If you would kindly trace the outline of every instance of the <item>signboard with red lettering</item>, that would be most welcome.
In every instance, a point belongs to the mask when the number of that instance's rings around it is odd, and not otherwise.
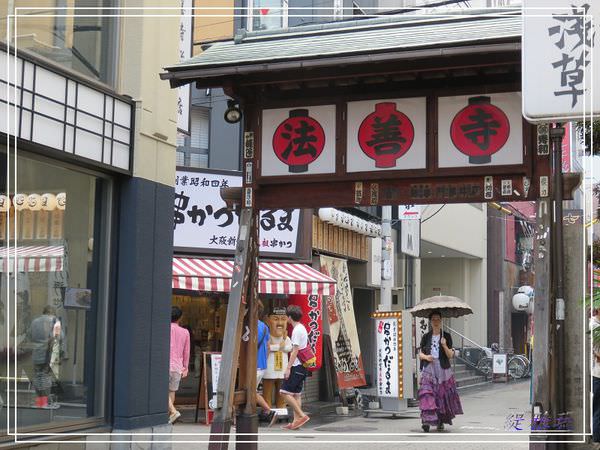
[[[349,102],[347,106],[347,172],[359,172],[385,170],[395,170],[426,169],[426,98],[408,98],[407,99],[375,100]]]
[[[322,298],[318,295],[289,295],[288,301],[288,305],[297,305],[302,309],[303,315],[300,322],[305,326],[308,334],[308,343],[311,347],[316,357],[316,369],[320,368],[322,364]]]
[[[443,168],[515,165],[523,164],[523,132],[521,112],[521,93],[501,93],[481,95],[442,97],[438,98],[438,167]]]
[[[400,397],[399,386],[399,375],[401,371],[399,366],[400,356],[400,345],[398,341],[399,333],[398,325],[399,319],[394,317],[392,318],[376,319],[377,353],[377,393],[379,397]]]
[[[335,172],[335,106],[331,105],[263,110],[262,121],[261,176],[277,176],[326,174]]]

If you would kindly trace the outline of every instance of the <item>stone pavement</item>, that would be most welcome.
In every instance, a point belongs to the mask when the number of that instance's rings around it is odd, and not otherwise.
[[[361,415],[339,416],[332,414],[311,414],[311,420],[300,431],[289,431],[281,429],[280,424],[268,429],[263,423],[259,430],[259,448],[294,445],[307,446],[311,449],[345,448],[343,450],[372,448],[383,449],[402,449],[417,448],[442,450],[509,449],[528,449],[530,412],[529,399],[529,379],[521,382],[501,383],[474,388],[461,394],[464,414],[456,418],[453,425],[441,432],[422,433],[417,409],[403,417],[393,418],[387,415],[377,414],[366,418]],[[182,422],[173,427],[173,449],[192,449],[205,448],[210,428],[204,425]],[[522,413],[525,417],[521,423],[513,418]],[[232,439],[229,449],[235,448]],[[207,433],[203,435],[192,435],[196,433]],[[524,429],[518,432],[515,427]]]

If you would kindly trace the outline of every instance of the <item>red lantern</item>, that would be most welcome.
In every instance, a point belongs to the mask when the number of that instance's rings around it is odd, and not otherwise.
[[[499,108],[491,103],[489,96],[469,97],[469,105],[456,114],[451,125],[451,138],[453,143],[458,150],[469,157],[469,164],[483,164],[491,162],[491,156],[500,150],[507,142],[510,132],[510,125],[506,114]]]
[[[358,135],[359,144],[362,150],[366,155],[374,160],[376,168],[388,168],[396,166],[396,160],[404,155],[410,148],[413,142],[414,136],[414,128],[412,123],[406,115],[396,109],[396,103],[392,102],[383,102],[375,104],[375,111],[367,116],[360,125]]]
[[[323,336],[322,325],[322,297],[318,295],[289,295],[288,305],[297,305],[302,309],[303,315],[300,322],[304,325],[308,333],[308,342],[316,356],[316,369],[320,368],[322,364],[322,340]],[[289,336],[291,339],[291,330],[288,331]]]
[[[325,134],[323,129],[319,122],[309,116],[309,111],[306,109],[297,109],[289,111],[289,117],[282,122],[277,128],[273,136],[273,148],[276,155],[280,161],[289,166],[289,173],[300,173],[308,171],[308,165],[318,159],[324,148],[325,144]]]

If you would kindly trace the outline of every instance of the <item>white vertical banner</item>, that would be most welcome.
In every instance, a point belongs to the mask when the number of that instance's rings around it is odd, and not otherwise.
[[[600,73],[600,2],[596,0],[525,0],[523,4],[524,21],[522,51],[522,70],[523,114],[527,120],[534,122],[543,121],[554,121],[570,119],[581,120],[584,114],[600,114],[600,89],[593,85]]]
[[[192,14],[193,0],[180,0],[181,11],[181,15],[179,31],[179,60],[183,61],[191,58],[192,54],[193,28],[193,21]],[[186,134],[190,135],[191,84],[186,85],[178,88],[177,113],[177,125],[179,131]]]
[[[377,339],[377,391],[379,397],[399,397],[399,354],[398,331],[398,319],[395,317],[391,318],[382,318],[376,320]]]
[[[420,257],[420,236],[421,220],[401,220],[401,249],[402,253],[418,258]]]

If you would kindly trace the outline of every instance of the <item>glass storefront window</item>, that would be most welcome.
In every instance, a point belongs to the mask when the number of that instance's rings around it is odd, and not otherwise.
[[[105,178],[27,156],[21,150],[17,159],[17,192],[0,192],[0,313],[0,396],[0,429],[7,427],[7,413],[14,424],[14,408],[16,404],[16,426],[19,433],[39,427],[59,426],[93,418],[103,418],[105,411],[107,323],[107,267],[110,215],[110,180]],[[0,146],[0,186],[6,187],[6,153]],[[6,390],[10,391],[10,411],[6,406]],[[13,172],[14,162],[11,157],[9,168]],[[11,186],[15,174],[11,173]]]
[[[110,85],[114,85],[117,43],[117,17],[97,17],[110,12],[94,8],[115,6],[116,2],[112,0],[74,0],[69,2],[52,1],[44,3],[44,7],[28,10],[20,10],[16,28],[16,42],[10,42],[20,51],[28,51],[44,57],[60,65]],[[15,7],[39,7],[17,0],[13,3]],[[4,9],[0,14],[4,19],[7,13]],[[67,9],[50,9],[60,7]],[[6,39],[3,32],[2,40]]]

